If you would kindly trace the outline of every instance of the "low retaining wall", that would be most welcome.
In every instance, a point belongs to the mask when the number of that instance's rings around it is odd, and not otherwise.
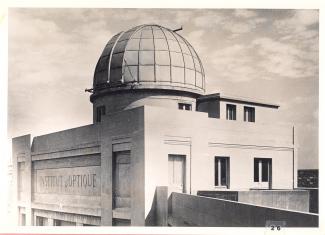
[[[314,213],[319,213],[319,189],[317,188],[299,188],[300,190],[304,190],[309,191],[309,212]]]
[[[304,212],[315,212],[310,210],[310,206],[309,193],[307,190],[251,190],[249,191],[198,191],[198,196],[203,196],[229,200],[247,203],[257,205],[292,210]]]
[[[220,199],[177,193],[172,193],[169,199],[168,220],[169,225],[174,226],[209,226],[214,227],[218,226],[223,227],[265,227],[267,221],[284,221],[287,227],[318,227],[318,215],[314,214],[266,207]]]

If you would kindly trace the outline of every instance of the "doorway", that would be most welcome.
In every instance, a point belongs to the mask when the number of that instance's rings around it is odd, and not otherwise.
[[[168,155],[168,175],[169,179],[168,192],[169,195],[172,191],[173,192],[185,193],[185,176],[186,172],[185,167],[186,156],[184,155],[170,155],[172,154]]]

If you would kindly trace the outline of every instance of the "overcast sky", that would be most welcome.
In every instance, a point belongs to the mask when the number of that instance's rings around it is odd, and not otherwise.
[[[35,136],[92,123],[92,106],[89,100],[89,93],[85,93],[83,89],[92,87],[93,72],[98,59],[107,41],[115,34],[140,24],[153,23],[174,29],[183,26],[183,30],[179,32],[193,45],[202,60],[206,75],[207,93],[216,92],[264,100],[280,105],[279,118],[276,122],[294,124],[298,135],[299,153],[299,168],[318,168],[318,17],[318,10],[190,10],[148,9],[144,10],[126,9],[9,9],[9,30],[8,133],[10,138],[29,133]]]

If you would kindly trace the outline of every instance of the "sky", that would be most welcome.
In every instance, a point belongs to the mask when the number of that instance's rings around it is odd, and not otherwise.
[[[11,8],[9,12],[8,67],[8,132],[9,138],[26,134],[34,136],[85,125],[92,123],[92,106],[89,100],[89,93],[84,92],[85,88],[91,88],[94,70],[98,59],[105,45],[113,35],[141,24],[155,23],[172,29],[182,26],[183,30],[178,32],[192,44],[202,61],[205,71],[207,93],[217,93],[245,97],[266,101],[280,105],[278,119],[275,123],[294,125],[297,134],[298,154],[298,168],[303,169],[318,168],[318,133],[319,75],[318,71],[319,35],[319,10],[290,10],[200,9],[196,10],[184,9],[87,9],[65,8],[55,9]]]

